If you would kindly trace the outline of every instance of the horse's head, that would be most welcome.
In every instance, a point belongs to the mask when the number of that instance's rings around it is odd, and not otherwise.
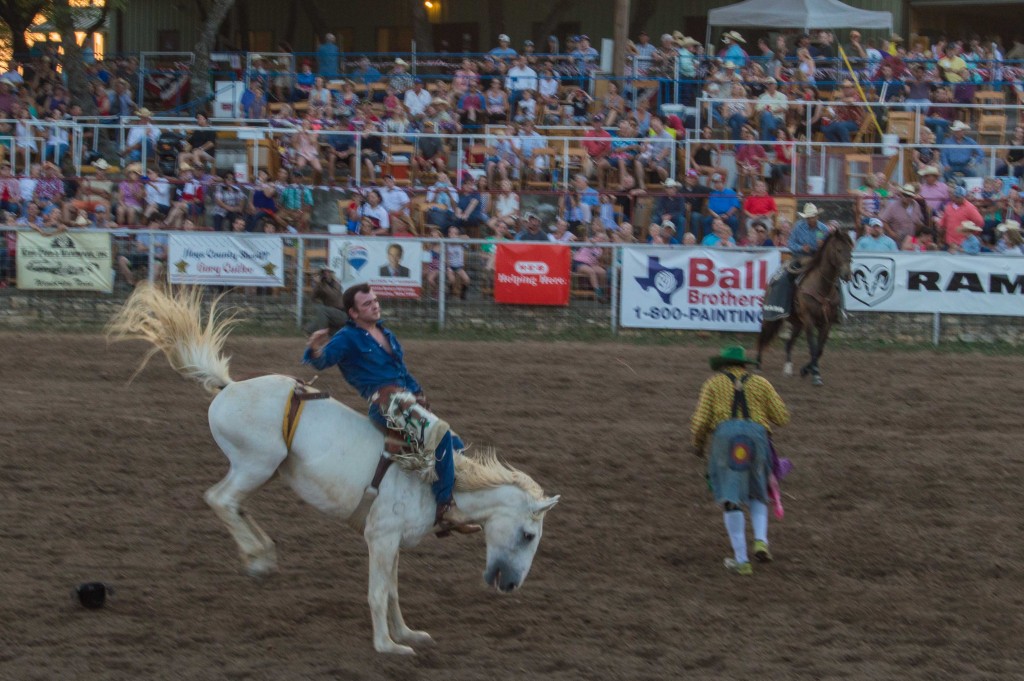
[[[487,546],[487,563],[483,576],[486,583],[505,593],[510,592],[521,586],[528,574],[542,535],[544,515],[559,501],[559,496],[537,499],[517,489],[517,498],[509,503],[503,503],[494,510],[485,521],[484,528]]]
[[[839,228],[832,232],[826,245],[829,249],[829,258],[839,278],[844,281],[850,281],[852,274],[852,255],[854,248],[854,244],[849,234],[845,229]]]

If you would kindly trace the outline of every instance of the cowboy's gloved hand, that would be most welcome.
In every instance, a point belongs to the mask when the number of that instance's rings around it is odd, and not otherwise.
[[[430,411],[430,403],[425,396],[424,392],[419,392],[414,395],[418,404],[424,408]]]

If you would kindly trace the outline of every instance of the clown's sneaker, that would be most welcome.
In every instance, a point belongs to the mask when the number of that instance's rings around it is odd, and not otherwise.
[[[753,571],[752,564],[748,562],[741,563],[732,558],[726,558],[724,561],[724,565],[729,571],[742,576],[753,576]]]
[[[753,550],[754,556],[759,562],[766,563],[771,562],[773,558],[766,542],[759,540],[754,540]]]

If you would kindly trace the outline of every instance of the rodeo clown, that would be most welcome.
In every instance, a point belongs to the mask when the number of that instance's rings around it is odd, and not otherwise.
[[[466,534],[480,531],[480,526],[472,523],[454,506],[453,493],[455,480],[454,449],[463,447],[461,441],[451,433],[449,425],[431,412],[420,385],[407,369],[403,357],[403,349],[394,334],[382,324],[379,300],[368,284],[357,284],[345,290],[342,297],[343,307],[349,318],[345,326],[332,337],[328,329],[320,329],[310,335],[302,361],[320,370],[337,365],[348,383],[358,390],[361,396],[369,401],[369,418],[383,429],[390,427],[401,431],[418,447],[427,452],[433,452],[437,480],[431,485],[437,504],[435,522],[438,536],[447,536],[452,531]]]
[[[754,573],[748,557],[743,506],[748,507],[754,536],[754,556],[761,562],[770,562],[772,558],[768,543],[768,503],[773,502],[780,518],[782,510],[778,481],[788,470],[789,462],[775,457],[770,439],[771,425],[785,425],[790,419],[787,408],[768,380],[749,371],[746,366],[756,362],[746,359],[743,347],[731,346],[709,359],[711,369],[717,373],[703,384],[697,406],[691,420],[694,453],[702,458],[709,435],[711,442],[708,464],[708,481],[716,503],[723,505],[724,521],[735,557],[725,559],[725,567],[736,574],[748,576]]]

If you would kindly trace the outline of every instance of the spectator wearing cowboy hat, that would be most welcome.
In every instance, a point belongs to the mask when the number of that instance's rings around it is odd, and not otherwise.
[[[878,216],[883,223],[886,233],[898,243],[902,244],[907,239],[928,226],[921,208],[915,188],[912,184],[904,184],[894,198],[890,199]]]
[[[951,137],[945,139],[944,144],[953,146],[945,146],[941,151],[941,161],[946,179],[950,179],[957,174],[966,177],[978,177],[978,168],[984,161],[984,155],[980,147],[974,139],[966,136],[966,132],[970,130],[970,126],[959,120],[953,123],[950,128]]]
[[[1007,220],[997,226],[997,231],[1000,235],[996,245],[996,249],[999,254],[1010,255],[1024,256],[1024,239],[1022,239],[1021,228],[1020,222],[1016,220]]]
[[[978,255],[983,252],[991,252],[981,244],[980,234],[984,228],[969,219],[961,223],[957,231],[964,235],[959,244],[955,245],[951,244],[948,251],[952,253],[961,252],[966,255]]]
[[[161,130],[152,123],[152,113],[148,108],[143,107],[134,112],[139,119],[138,123],[129,127],[125,146],[120,153],[120,157],[127,157],[128,162],[138,162],[142,160],[144,150],[147,161],[155,161],[156,153],[155,143],[161,134]]]
[[[746,42],[742,36],[737,31],[730,31],[723,34],[721,39],[726,48],[718,54],[724,61],[731,62],[741,68],[746,66],[748,55],[740,45]]]

